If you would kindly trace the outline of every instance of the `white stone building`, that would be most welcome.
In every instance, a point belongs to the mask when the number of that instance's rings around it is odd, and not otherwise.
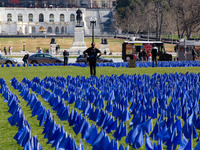
[[[76,26],[76,14],[77,8],[15,8],[3,7],[1,8],[0,9],[0,34],[5,35],[29,35],[40,34],[53,35],[58,34],[73,35],[74,31],[74,27]],[[112,18],[108,15],[113,13],[110,9],[91,9],[81,8],[83,20],[83,25],[85,32],[86,35],[91,33],[90,28],[91,30],[90,23],[90,18],[93,17],[97,19],[97,24],[95,28],[97,34],[101,34],[105,32],[104,29],[107,27],[104,27],[104,22],[108,22],[108,20]]]
[[[45,30],[47,34],[73,34],[73,30],[76,22],[75,23],[76,10],[78,9],[60,8],[0,8],[0,34],[44,34]]]

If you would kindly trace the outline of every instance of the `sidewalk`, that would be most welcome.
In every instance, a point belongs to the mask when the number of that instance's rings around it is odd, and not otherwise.
[[[8,54],[7,56],[23,56],[27,53],[29,53],[29,55],[36,54],[32,52],[22,51],[20,52],[14,52],[10,55]],[[113,52],[112,55],[106,55],[109,56],[120,56],[123,54],[119,52]],[[174,52],[166,52],[168,53],[172,55],[172,56],[176,56],[177,54]],[[70,56],[78,56],[78,52],[77,54],[72,53],[74,54],[70,54]],[[60,54],[61,55],[53,55],[56,56],[64,56]],[[5,56],[5,54],[4,53],[0,53],[1,54]]]

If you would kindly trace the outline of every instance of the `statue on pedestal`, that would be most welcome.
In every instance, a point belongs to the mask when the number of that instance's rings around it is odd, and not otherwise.
[[[53,39],[52,37],[50,44],[56,44],[54,37]]]
[[[76,12],[77,16],[76,14],[77,26],[77,27],[81,27],[82,16],[82,12],[79,8]]]

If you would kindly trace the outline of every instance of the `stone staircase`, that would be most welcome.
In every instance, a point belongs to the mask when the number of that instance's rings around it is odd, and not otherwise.
[[[86,25],[85,28],[85,34],[88,35],[92,35],[92,25],[91,27],[90,22],[91,18],[96,18],[96,26],[94,28],[94,34],[95,34],[97,35],[102,33],[101,29],[102,31],[102,29],[100,21],[99,13],[98,13],[97,9],[87,9],[87,11],[85,11],[84,18],[84,22],[85,20],[84,24]]]
[[[114,32],[111,26],[112,25],[111,20],[113,16],[112,10],[108,9],[87,9],[84,14],[84,19],[83,19],[85,26],[85,34],[88,35],[92,35],[92,26],[90,26],[90,19],[92,18],[96,18],[96,26],[94,28],[94,32],[96,35],[113,33]]]
[[[105,10],[99,9],[99,16],[102,28],[102,33],[104,34],[105,32],[105,34],[109,33],[113,33],[114,31],[112,27],[112,23],[111,20],[113,16],[113,12],[109,9],[103,9]]]

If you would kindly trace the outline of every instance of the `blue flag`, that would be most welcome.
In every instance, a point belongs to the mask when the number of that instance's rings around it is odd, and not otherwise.
[[[137,149],[141,147],[144,143],[143,136],[143,130],[141,129],[136,138],[133,144],[133,148]]]

